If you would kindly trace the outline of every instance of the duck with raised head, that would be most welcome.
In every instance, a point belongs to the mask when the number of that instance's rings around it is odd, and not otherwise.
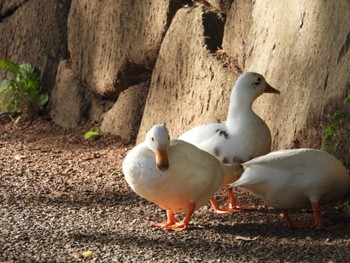
[[[137,145],[128,153],[123,162],[122,168],[127,182],[134,192],[145,199],[158,205],[167,211],[167,221],[151,225],[169,230],[180,231],[187,229],[189,222],[194,211],[205,205],[212,197],[216,191],[220,188],[225,174],[236,174],[238,170],[242,170],[242,167],[238,165],[224,165],[211,155],[191,144],[180,140],[170,140],[167,128],[163,125],[155,125],[148,131],[145,141]],[[175,212],[186,213],[184,220],[181,223],[174,215]]]
[[[225,122],[215,123],[210,123],[198,126],[186,132],[179,137],[180,140],[184,140],[213,155],[224,164],[240,164],[259,156],[269,153],[271,149],[271,134],[269,129],[265,122],[253,111],[252,107],[253,103],[258,97],[264,93],[272,93],[279,94],[280,92],[269,85],[261,74],[253,72],[248,72],[239,76],[232,90],[230,100],[227,118]],[[220,208],[213,198],[214,210],[218,213],[225,213],[239,209],[250,209],[251,207],[237,205],[232,189],[227,188],[228,202],[229,208]],[[225,176],[221,187],[225,187],[239,178],[241,174],[231,175]]]
[[[230,187],[243,187],[257,197],[262,199],[266,204],[272,207],[282,209],[283,214],[290,227],[295,227],[310,226],[313,228],[321,229],[325,228],[322,222],[319,211],[319,204],[326,203],[338,199],[350,192],[350,175],[342,163],[329,153],[320,150],[303,148],[305,149],[293,149],[276,151],[249,161],[243,164],[244,172],[238,181],[232,183]],[[313,211],[314,220],[314,224],[296,223],[292,222],[287,211],[289,209],[297,209],[311,207]]]

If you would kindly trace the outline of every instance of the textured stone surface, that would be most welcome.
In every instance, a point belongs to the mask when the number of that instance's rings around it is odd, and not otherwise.
[[[262,96],[253,105],[255,110],[268,124],[272,132],[274,149],[302,147],[311,147],[320,148],[324,130],[332,121],[329,116],[340,107],[349,116],[349,110],[342,106],[342,101],[350,92],[350,51],[350,30],[350,3],[346,1],[321,3],[298,1],[285,3],[267,4],[263,1],[234,1],[228,13],[223,34],[222,50],[245,71],[255,71],[263,74],[270,83],[283,93],[279,96]],[[138,139],[142,138],[149,127],[156,122],[166,122],[173,136],[178,136],[183,130],[217,118],[224,119],[226,115],[230,89],[236,76],[230,78],[223,68],[207,54],[214,48],[207,48],[203,41],[211,36],[204,29],[206,24],[200,14],[201,7],[193,7],[189,9],[184,8],[177,13],[165,38],[153,73],[149,96]],[[346,149],[346,135],[350,130],[345,127],[337,140],[341,141],[336,153],[338,157],[349,153]],[[338,141],[332,143],[337,146]]]
[[[340,107],[349,117],[350,113],[340,102],[350,93],[350,1],[344,0],[323,2],[298,0],[285,3],[280,1],[222,0],[183,1],[179,0],[149,1],[95,1],[75,0],[71,1],[15,0],[3,2],[0,12],[0,58],[6,58],[20,63],[29,62],[43,71],[43,87],[49,90],[53,87],[58,61],[70,57],[74,74],[87,95],[88,109],[86,120],[99,122],[102,115],[118,100],[119,93],[131,86],[151,79],[150,88],[138,138],[143,139],[146,130],[156,123],[162,122],[167,124],[173,137],[194,126],[226,117],[231,89],[240,70],[260,72],[271,84],[283,93],[279,96],[261,96],[254,105],[255,110],[268,124],[272,132],[274,149],[301,147],[320,147],[324,130],[333,120],[329,117]],[[344,127],[334,143],[339,148],[338,156],[345,153],[349,128]],[[224,60],[219,60],[214,55],[218,48],[222,48],[220,58],[225,54]],[[68,30],[66,23],[69,8]],[[65,42],[69,42],[69,54]]]
[[[149,88],[149,82],[141,83],[141,84],[129,87],[129,88],[121,93],[117,101],[114,105],[105,115],[102,121],[101,128],[102,133],[108,133],[119,136],[124,140],[129,142],[135,139],[137,135],[143,112]]]
[[[142,141],[148,129],[157,123],[165,123],[170,131],[171,137],[176,137],[189,128],[199,124],[226,118],[229,97],[236,75],[224,68],[222,63],[211,51],[221,45],[220,39],[213,43],[205,42],[213,36],[220,33],[222,21],[215,14],[208,12],[202,7],[184,8],[177,12],[163,41],[153,74],[149,93],[137,141]],[[216,19],[217,26],[207,27],[207,19]]]
[[[350,1],[327,2],[309,1],[296,1],[285,3],[277,1],[273,4],[268,5],[263,1],[254,1],[254,5],[248,1],[235,1],[227,18],[223,43],[223,48],[232,56],[238,58],[240,65],[246,70],[253,70],[264,74],[271,83],[281,91],[281,95],[268,98],[260,98],[255,105],[256,111],[267,121],[274,137],[274,148],[284,148],[305,146],[320,147],[322,133],[327,121],[327,114],[336,110],[341,104],[343,98],[350,93],[349,85],[350,79],[350,54],[349,50],[350,36]]]
[[[233,1],[234,0],[205,0],[201,1],[197,1],[203,3],[208,6],[218,11],[218,12],[227,13],[229,10]]]
[[[117,0],[97,1],[73,0],[69,15],[68,24],[69,35],[68,37],[69,49],[73,65],[73,69],[80,74],[81,80],[86,83],[88,88],[103,96],[114,96],[129,86],[141,82],[150,78],[151,70],[154,65],[163,36],[165,32],[168,20],[168,12],[170,1],[153,1],[149,0],[143,1],[127,1]]]
[[[228,54],[237,60],[238,64],[243,68],[245,68],[245,64],[246,56],[249,55],[251,42],[250,37],[250,33],[252,26],[253,21],[252,12],[252,7],[253,5],[251,0],[245,1],[234,1],[229,12],[228,12],[225,24],[225,28],[223,42],[223,47]]]
[[[17,9],[19,7],[29,0],[4,0],[1,2],[0,9],[0,15],[1,19],[7,19],[5,18],[13,14]]]
[[[59,64],[55,85],[51,93],[50,106],[51,110],[50,112],[50,116],[54,122],[63,127],[75,127],[82,123],[86,117],[87,110],[86,105],[88,104],[85,98],[85,91],[81,84],[73,72],[70,63],[67,61],[63,61]]]
[[[0,12],[0,44],[1,42],[0,55],[0,59],[9,59],[17,63],[30,63],[41,71],[42,85],[45,90],[49,90],[53,87],[57,68],[59,60],[68,57],[66,40],[67,41],[66,27],[68,12],[70,5],[70,0],[56,0],[50,1],[42,0],[20,1],[8,1],[4,2],[3,7]],[[2,70],[0,74],[4,74]]]

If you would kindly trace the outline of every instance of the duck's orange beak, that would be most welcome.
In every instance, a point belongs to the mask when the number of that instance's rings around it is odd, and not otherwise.
[[[266,84],[266,88],[264,92],[265,93],[271,93],[280,94],[280,91],[279,91],[271,86],[267,83]]]
[[[157,149],[159,150],[155,153],[156,163],[157,167],[162,171],[166,171],[169,167],[169,162],[168,157],[167,150],[163,149]]]

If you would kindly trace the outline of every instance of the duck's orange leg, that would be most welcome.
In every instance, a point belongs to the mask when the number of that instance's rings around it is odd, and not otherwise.
[[[310,227],[310,224],[308,223],[297,223],[293,222],[288,213],[286,209],[284,209],[282,210],[283,218],[288,222],[286,223],[290,226],[289,227],[293,228]]]
[[[311,204],[313,212],[314,220],[314,224],[304,223],[294,223],[289,216],[287,210],[282,210],[283,216],[287,221],[288,225],[293,228],[302,227],[308,227],[320,230],[323,229],[329,229],[323,225],[321,217],[319,211],[319,204],[316,202],[312,202]]]
[[[237,204],[236,199],[234,195],[233,190],[233,189],[228,187],[226,188],[228,199],[226,203],[227,206],[228,204],[229,208],[233,208],[237,206]]]
[[[311,204],[313,212],[314,219],[315,221],[311,228],[320,229],[325,229],[327,228],[323,225],[319,211],[319,206],[317,202],[312,202]]]
[[[315,220],[315,222],[314,224],[310,226],[310,223],[297,223],[293,222],[288,213],[286,209],[282,210],[283,216],[283,218],[287,220],[288,225],[293,228],[302,227],[310,227],[316,229],[326,229],[322,223],[322,220],[320,215],[318,203],[311,203],[311,205]]]
[[[339,225],[328,227],[323,224],[322,221],[319,211],[319,204],[316,202],[312,202],[311,204],[313,212],[314,220],[315,220],[314,224],[310,227],[319,230],[328,230],[338,228],[342,226],[343,225]]]
[[[222,214],[230,213],[231,212],[238,211],[237,209],[229,208],[223,208],[219,207],[219,206],[215,199],[214,198],[213,196],[210,200],[210,203],[215,213]]]
[[[195,202],[190,202],[189,209],[188,213],[187,214],[182,223],[178,223],[168,227],[165,229],[177,231],[182,231],[187,229],[191,218],[195,210],[196,204]]]
[[[174,216],[172,211],[168,210],[166,210],[167,214],[167,220],[166,222],[158,223],[154,223],[150,225],[153,227],[160,227],[166,229],[172,226],[173,225],[174,225],[178,222],[180,221]]]
[[[229,209],[233,209],[233,211],[242,210],[252,210],[256,208],[253,206],[249,206],[237,205],[236,199],[234,195],[233,190],[232,188],[227,187],[227,189],[228,201],[226,203],[229,207]]]

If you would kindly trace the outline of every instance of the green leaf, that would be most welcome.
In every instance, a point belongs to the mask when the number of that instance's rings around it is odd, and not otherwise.
[[[9,100],[5,102],[4,102],[2,106],[3,111],[7,112],[11,112],[15,110],[16,106],[15,108],[14,102],[13,100]]]
[[[13,80],[4,80],[0,85],[0,96],[4,96],[3,93],[5,94],[6,93],[10,90],[11,90],[11,86],[13,82]]]
[[[15,74],[19,74],[20,70],[20,66],[19,65],[8,60],[0,60],[0,68],[1,68],[8,71],[15,73]]]
[[[335,119],[341,115],[341,111],[339,110],[337,110],[333,113],[332,118]]]
[[[48,93],[40,93],[40,86],[37,73],[34,67],[30,64],[23,64],[19,65],[10,61],[6,60],[0,60],[0,68],[10,71],[16,74],[15,78],[6,80],[1,83],[0,88],[0,97],[6,96],[6,100],[2,105],[4,110],[9,111],[14,111],[27,113],[25,117],[33,119],[38,113],[38,110],[44,106],[48,102],[49,98]]]
[[[32,65],[28,64],[21,64],[19,67],[20,74],[24,76],[32,76],[34,75],[35,77],[35,69]]]
[[[345,105],[350,103],[350,95],[344,99],[343,104]]]
[[[95,140],[101,137],[101,136],[100,132],[98,128],[95,128],[90,130],[84,134],[84,139],[88,140],[89,139]]]
[[[39,108],[41,108],[48,102],[49,98],[49,97],[48,93],[42,93],[44,94],[40,94],[38,100],[38,104]]]
[[[334,125],[332,124],[328,126],[325,131],[327,133],[333,133],[337,131],[337,127]]]
[[[342,117],[339,119],[339,123],[343,124],[347,122],[348,120],[348,118],[346,117]]]
[[[330,140],[335,136],[333,134],[329,133],[328,133],[323,136],[323,140]]]

